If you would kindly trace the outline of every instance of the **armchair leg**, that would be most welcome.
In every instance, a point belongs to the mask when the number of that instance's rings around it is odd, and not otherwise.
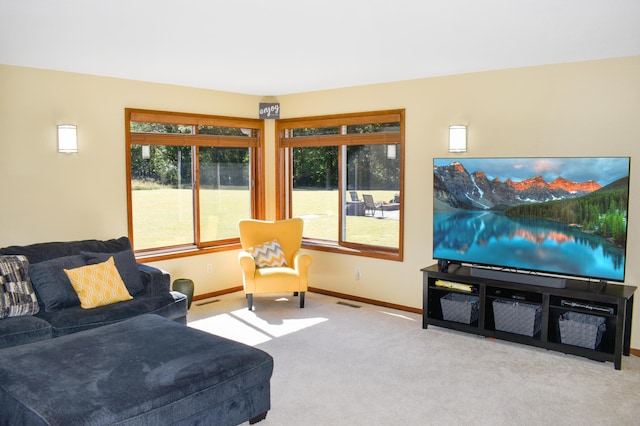
[[[305,296],[305,292],[300,292],[300,308],[304,308]]]
[[[253,294],[248,294],[246,295],[248,304],[248,310],[250,310],[250,312],[253,308]]]

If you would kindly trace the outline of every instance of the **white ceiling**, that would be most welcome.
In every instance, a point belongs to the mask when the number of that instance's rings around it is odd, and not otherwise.
[[[640,0],[237,0],[0,0],[0,63],[227,91],[265,96],[270,96],[376,83],[498,69],[636,55],[640,55]]]

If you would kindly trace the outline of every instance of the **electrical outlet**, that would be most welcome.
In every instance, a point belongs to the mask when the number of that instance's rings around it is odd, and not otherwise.
[[[210,263],[209,262],[206,266],[206,272],[208,273],[212,273],[212,264]]]
[[[355,270],[355,279],[359,281],[362,275],[362,271],[361,267],[356,267]]]

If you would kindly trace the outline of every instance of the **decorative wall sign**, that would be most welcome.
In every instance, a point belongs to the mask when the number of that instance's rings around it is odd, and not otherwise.
[[[259,119],[280,119],[280,103],[259,103]]]

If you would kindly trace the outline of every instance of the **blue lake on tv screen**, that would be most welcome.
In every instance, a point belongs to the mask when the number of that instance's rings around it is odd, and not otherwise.
[[[562,223],[539,219],[521,219],[505,216],[500,213],[485,211],[460,211],[434,214],[434,259],[446,259],[469,263],[500,266],[510,268],[619,281],[624,280],[624,250],[610,243],[606,239],[586,233]]]

